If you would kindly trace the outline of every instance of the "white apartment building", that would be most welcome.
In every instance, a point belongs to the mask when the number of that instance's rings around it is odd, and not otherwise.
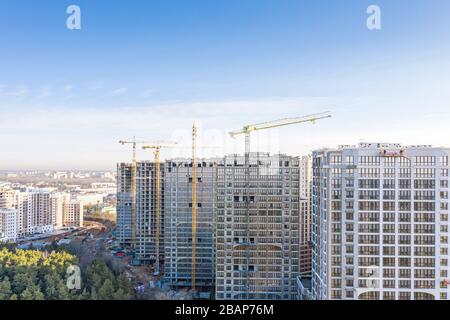
[[[29,213],[29,205],[30,207],[29,198],[29,192],[19,192],[19,191],[15,193],[14,200],[14,206],[17,211],[17,232],[18,236],[23,236],[31,233],[31,216]]]
[[[310,278],[311,276],[312,253],[311,238],[311,194],[312,172],[312,160],[310,155],[300,157],[299,173],[300,175],[300,187],[299,191],[300,199],[299,237],[300,243],[299,251],[300,276],[304,278]]]
[[[0,242],[15,242],[17,238],[17,210],[9,208],[0,208]]]
[[[49,233],[64,226],[69,227],[81,227],[83,224],[83,207],[84,203],[78,199],[72,199],[69,193],[55,193],[46,189],[41,189],[25,188],[18,190],[2,187],[0,190],[0,209],[15,209],[15,233],[10,233],[9,239],[42,233]],[[8,212],[8,217],[12,216],[12,211],[5,210],[3,219],[6,219],[6,212]],[[13,224],[8,224],[11,229]],[[5,222],[3,226],[5,229]]]
[[[13,190],[7,186],[0,186],[0,209],[3,208],[12,208],[14,203],[14,194],[15,194],[14,190]]]
[[[246,182],[245,156],[233,155],[226,156],[218,163],[217,172],[216,240],[216,299],[295,299],[297,295],[296,278],[299,274],[299,221],[300,185],[299,158],[282,155],[270,155],[266,153],[250,153],[250,179]]]
[[[196,169],[196,190],[197,200],[195,204],[192,203],[192,159],[176,159],[165,162],[165,186],[164,190],[165,212],[164,216],[165,246],[165,257],[164,276],[167,283],[173,287],[192,287],[192,206],[196,204],[197,212],[195,275],[195,284],[198,289],[210,289],[214,287],[215,279],[215,257],[214,224],[216,173],[216,164],[219,159],[198,159]]]
[[[344,146],[334,149],[324,149],[313,152],[312,221],[312,291],[313,299],[326,300],[354,299],[367,300],[450,300],[449,283],[448,201],[449,167],[448,160],[450,149],[427,146],[402,146],[398,144],[362,143],[357,146]]]
[[[28,235],[38,233],[45,233],[53,231],[53,224],[51,211],[50,198],[51,193],[44,189],[30,189],[22,191],[17,191],[14,198],[14,206],[17,211],[17,220],[18,236]]]
[[[83,203],[77,200],[73,199],[72,200],[68,200],[63,203],[63,226],[66,227],[82,227],[83,225]]]
[[[69,200],[69,195],[65,193],[55,193],[50,195],[50,208],[52,219],[52,223],[55,229],[59,229],[59,228],[63,227],[64,205],[65,202]]]

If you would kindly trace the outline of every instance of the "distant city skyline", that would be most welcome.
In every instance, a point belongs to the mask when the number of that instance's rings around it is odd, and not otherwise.
[[[189,146],[191,125],[195,121],[199,126],[199,145],[216,147],[198,151],[205,157],[243,151],[243,139],[229,139],[227,132],[247,124],[330,110],[334,117],[313,125],[300,125],[255,134],[253,151],[302,155],[321,147],[335,147],[339,144],[356,144],[361,141],[449,146],[450,92],[447,87],[450,76],[450,2],[439,0],[414,2],[349,0],[344,5],[327,1],[236,1],[196,1],[195,5],[184,1],[71,1],[30,3],[23,0],[0,2],[0,35],[3,49],[0,56],[0,170],[25,169],[113,170],[116,163],[130,160],[131,150],[118,144],[119,139],[136,137],[147,140],[181,140],[182,145]],[[69,31],[65,26],[67,6],[74,3],[80,6],[83,20],[82,29]],[[366,8],[372,4],[380,5],[382,15],[382,30],[370,32],[366,27]],[[189,147],[163,153],[163,157],[189,157]],[[139,150],[138,159],[153,159],[152,153]]]

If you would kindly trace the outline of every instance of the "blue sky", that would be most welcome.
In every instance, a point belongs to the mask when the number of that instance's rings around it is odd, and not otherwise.
[[[289,0],[127,0],[44,0],[38,1],[0,0],[0,150],[0,169],[23,168],[111,168],[116,161],[128,160],[129,154],[115,142],[120,138],[135,136],[152,140],[188,139],[189,129],[194,119],[201,127],[204,144],[218,146],[216,151],[205,151],[205,155],[242,151],[242,141],[229,141],[224,133],[249,123],[328,110],[335,116],[313,127],[299,126],[281,129],[255,136],[254,150],[303,154],[317,147],[357,143],[361,140],[449,145],[450,95],[450,2],[446,0],[415,0],[409,1],[383,0],[317,0],[313,1]],[[373,3],[381,7],[382,31],[369,31],[366,26],[366,8]],[[80,5],[82,15],[82,30],[66,29],[66,7],[72,4]]]

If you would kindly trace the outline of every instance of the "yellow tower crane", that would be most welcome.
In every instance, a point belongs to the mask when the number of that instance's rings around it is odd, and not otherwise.
[[[244,247],[248,247],[245,253],[246,268],[245,270],[246,276],[246,285],[247,295],[249,292],[249,265],[250,255],[249,251],[250,241],[250,136],[252,132],[262,130],[290,125],[310,122],[314,124],[318,120],[332,117],[331,116],[330,112],[323,112],[295,118],[287,118],[256,124],[246,125],[240,130],[228,132],[232,138],[234,138],[239,135],[245,135],[245,152],[244,156],[245,162],[244,166],[245,170],[245,183],[244,196],[246,215],[246,223],[247,227]]]
[[[141,147],[144,149],[152,149],[154,154],[155,160],[155,223],[155,241],[156,249],[155,274],[159,276],[160,266],[160,244],[161,222],[161,211],[160,180],[160,150],[163,148],[169,148],[177,144],[177,142],[155,142],[155,143]]]
[[[198,205],[197,200],[197,147],[197,127],[195,122],[192,127],[192,164],[191,177],[192,181],[191,190],[191,200],[192,204],[191,211],[191,224],[192,252],[191,273],[191,277],[192,281],[191,286],[192,291],[196,291],[196,267],[197,259],[196,261],[197,238],[197,209]],[[202,149],[211,148],[213,147],[200,146]]]
[[[133,252],[135,250],[136,242],[136,177],[137,173],[136,154],[136,150],[137,144],[144,144],[149,142],[143,141],[136,141],[136,137],[133,137],[133,140],[129,141],[124,140],[120,140],[119,143],[123,145],[130,144],[132,145],[132,155],[131,184],[131,240],[131,248]]]

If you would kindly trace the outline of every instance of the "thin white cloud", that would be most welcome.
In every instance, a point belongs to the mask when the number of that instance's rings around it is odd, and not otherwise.
[[[73,90],[73,86],[71,85],[66,85],[63,87],[63,91],[66,92],[71,92]]]
[[[128,90],[127,88],[121,87],[123,88],[119,88],[112,91],[112,95],[114,96],[118,96],[126,94]]]
[[[105,85],[103,81],[91,81],[93,82],[89,82],[87,85],[88,90],[92,91],[96,91],[101,90],[105,88]]]
[[[141,95],[144,98],[148,98],[153,96],[156,92],[156,90],[154,89],[146,89],[148,90],[144,90]]]
[[[46,86],[42,88],[41,89],[37,97],[35,98],[40,99],[44,99],[49,97],[52,96],[52,90],[50,86]]]
[[[24,112],[20,109],[0,110],[0,150],[7,150],[0,159],[0,168],[23,167],[42,167],[113,168],[116,162],[129,160],[130,153],[116,142],[120,139],[135,137],[144,140],[164,140],[179,141],[185,147],[189,145],[192,122],[196,121],[199,127],[199,145],[216,148],[198,150],[201,156],[213,156],[228,153],[242,153],[244,144],[243,138],[231,139],[227,131],[238,129],[247,124],[303,115],[328,110],[332,112],[333,118],[321,121],[314,125],[308,124],[288,127],[256,133],[252,136],[252,151],[282,152],[299,156],[321,147],[334,147],[340,144],[354,144],[363,139],[367,141],[399,142],[405,144],[424,144],[447,145],[449,115],[445,116],[438,112],[433,116],[434,109],[430,108],[430,118],[425,119],[412,112],[404,112],[412,107],[408,104],[404,106],[395,105],[396,113],[402,113],[402,122],[395,116],[386,117],[386,108],[390,101],[383,101],[384,111],[380,113],[380,101],[369,97],[301,97],[288,99],[278,98],[259,100],[241,100],[161,104],[148,106],[119,108],[37,108]],[[162,157],[177,156],[190,156],[188,147],[166,152]],[[139,159],[151,159],[151,155],[139,150]],[[27,148],[19,147],[26,144]]]
[[[14,87],[10,87],[2,85],[1,87],[0,85],[0,96],[6,97],[19,98],[24,98],[28,96],[29,92],[28,86],[22,85],[23,86]]]

